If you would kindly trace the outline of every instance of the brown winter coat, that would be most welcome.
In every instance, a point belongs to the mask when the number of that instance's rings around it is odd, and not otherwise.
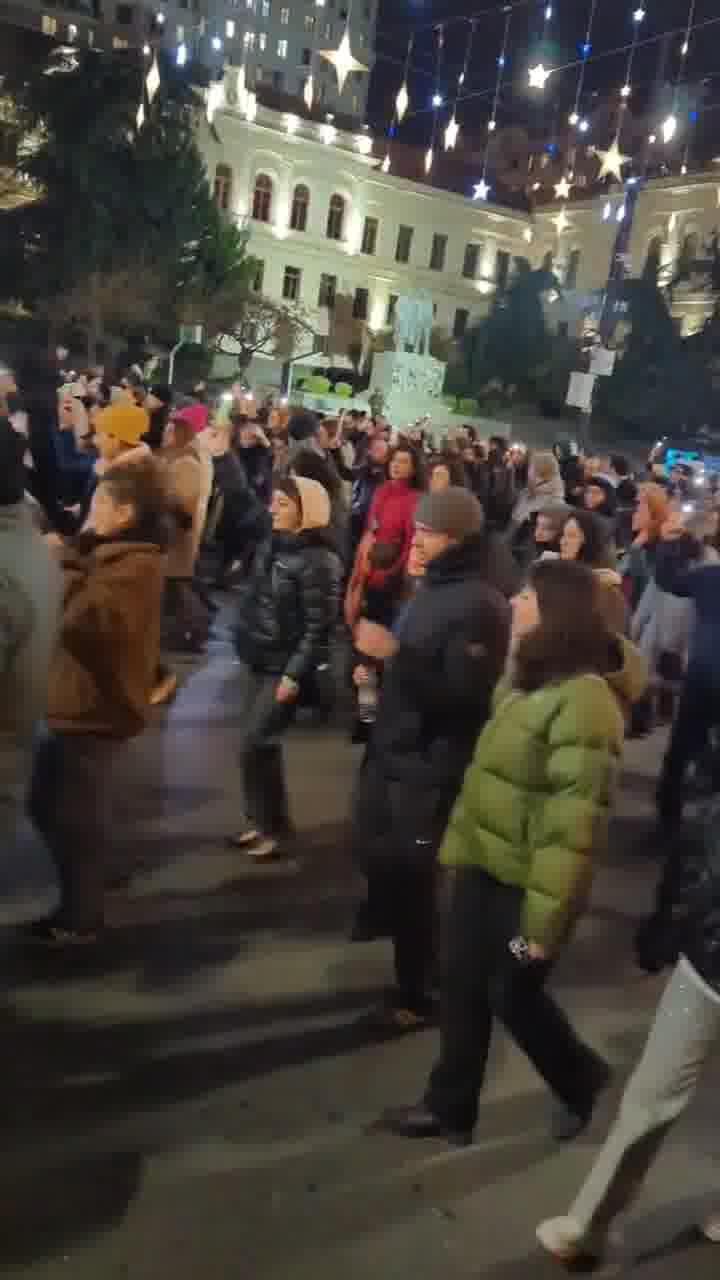
[[[150,542],[114,541],[103,542],[84,554],[70,547],[63,549],[64,599],[58,644],[50,669],[48,724],[52,729],[69,733],[92,734],[124,740],[138,734],[145,726],[149,713],[149,700],[159,662],[161,605],[164,580],[164,557],[159,547]]]
[[[194,441],[183,447],[168,450],[160,456],[164,463],[166,480],[170,496],[193,522],[187,529],[179,528],[172,540],[168,554],[166,572],[169,578],[192,578],[199,549],[205,527],[207,512],[213,484],[213,463],[209,452],[200,444]]]

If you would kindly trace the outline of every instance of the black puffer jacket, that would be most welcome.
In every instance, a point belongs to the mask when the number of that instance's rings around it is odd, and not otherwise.
[[[509,640],[509,607],[499,592],[487,582],[488,544],[482,534],[448,550],[429,565],[426,576],[399,626],[399,650],[387,667],[376,721],[356,797],[354,832],[356,857],[365,861],[383,853],[388,844],[425,845],[441,833],[461,783],[479,733],[488,717],[492,692],[504,668]]]
[[[235,637],[238,656],[255,671],[290,678],[300,684],[316,667],[327,663],[332,635],[339,616],[342,567],[327,530],[310,530],[296,534],[275,533],[257,549],[252,571],[241,595]]]

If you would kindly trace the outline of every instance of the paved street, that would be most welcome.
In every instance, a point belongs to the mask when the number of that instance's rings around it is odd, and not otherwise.
[[[557,1151],[547,1137],[547,1096],[517,1051],[498,1036],[476,1147],[451,1154],[441,1143],[415,1146],[370,1131],[380,1107],[417,1096],[434,1053],[435,1033],[383,1044],[369,1043],[357,1020],[389,973],[386,946],[349,947],[345,939],[353,883],[342,847],[342,823],[358,751],[335,731],[299,727],[292,735],[289,758],[301,837],[297,862],[263,869],[247,867],[222,844],[237,815],[235,666],[220,645],[206,666],[192,674],[172,708],[131,752],[118,792],[118,845],[126,832],[137,873],[129,894],[117,895],[111,907],[112,934],[98,956],[27,953],[5,937],[2,1047],[4,1158],[0,1175],[0,1264],[4,1275],[35,1280],[220,1280],[221,1276],[257,1280],[466,1280],[542,1280],[556,1271],[533,1250],[533,1227],[539,1218],[565,1209],[609,1121],[618,1091],[609,1097],[590,1134],[570,1150]],[[584,1031],[617,1064],[619,1082],[638,1054],[660,986],[633,969],[629,942],[634,921],[647,904],[656,866],[628,849],[646,817],[660,741],[629,746],[628,767],[610,856],[598,879],[593,910],[556,978],[556,987]],[[712,1069],[702,1097],[675,1137],[632,1218],[627,1242],[637,1280],[717,1280],[720,1253],[689,1240],[686,1229],[719,1181],[716,1076]],[[4,869],[4,920],[23,918],[30,900],[50,893],[39,857],[27,851]],[[9,889],[22,876],[23,892]]]

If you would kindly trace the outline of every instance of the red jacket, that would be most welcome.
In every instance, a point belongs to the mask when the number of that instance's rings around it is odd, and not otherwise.
[[[403,572],[407,563],[414,534],[414,512],[421,495],[419,490],[410,486],[407,482],[388,480],[376,491],[370,509],[367,522],[367,529],[373,536],[376,543],[397,547],[398,553],[390,567],[382,569],[371,569],[367,585],[373,588],[382,588],[392,578]]]

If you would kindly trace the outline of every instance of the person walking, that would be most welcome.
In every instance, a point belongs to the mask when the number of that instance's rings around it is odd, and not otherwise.
[[[229,842],[257,860],[276,856],[280,840],[290,832],[290,818],[281,741],[294,716],[304,681],[317,678],[319,668],[328,673],[332,637],[338,620],[342,566],[329,533],[330,500],[326,491],[318,482],[299,477],[276,478],[272,498],[272,536],[260,546],[241,590],[235,633],[236,649],[242,665],[243,688],[241,718],[244,734],[241,756],[246,820],[238,833]]]
[[[361,613],[370,620],[387,626],[391,625],[403,584],[406,567],[414,535],[414,513],[424,485],[424,470],[419,456],[410,445],[398,445],[391,451],[388,463],[388,480],[376,490],[369,511],[366,532],[358,548],[345,602],[345,621],[352,630]]]
[[[159,658],[161,602],[164,579],[167,498],[156,464],[151,459],[110,467],[99,480],[87,524],[79,536],[58,549],[65,587],[58,640],[50,668],[47,720],[48,731],[36,749],[28,810],[56,865],[62,891],[58,911],[31,927],[32,937],[49,942],[94,942],[103,926],[103,903],[110,824],[108,814],[113,772],[121,745],[143,730],[150,714],[150,697]]]
[[[438,844],[478,734],[488,716],[492,692],[505,663],[509,634],[509,611],[505,600],[489,581],[490,558],[481,505],[467,489],[452,488],[423,497],[416,508],[413,550],[422,576],[419,587],[404,610],[387,665],[376,718],[355,798],[352,841],[355,857],[369,884],[364,916],[365,936],[389,935],[393,940],[396,984],[375,1019],[390,1029],[403,1030],[421,1026],[432,1012],[429,987],[434,955]]]
[[[6,850],[13,846],[22,817],[34,734],[46,713],[49,665],[56,634],[60,596],[60,574],[49,546],[35,529],[29,505],[24,499],[24,467],[25,439],[14,431],[7,419],[0,417],[0,670],[0,813],[2,817],[2,836]]]
[[[387,1111],[381,1123],[394,1134],[414,1138],[442,1136],[460,1146],[472,1141],[495,1017],[500,1020],[546,1081],[558,1101],[552,1131],[557,1140],[573,1139],[589,1122],[599,1092],[609,1083],[610,1071],[603,1059],[579,1039],[544,984],[587,904],[596,855],[605,838],[624,737],[624,703],[643,691],[642,662],[626,641],[609,633],[598,611],[596,581],[587,567],[552,559],[533,565],[528,586],[513,601],[513,648],[510,675],[495,692],[492,717],[481,734],[442,844],[440,862],[452,871],[441,1025],[441,1050],[421,1104]]]
[[[720,811],[715,805],[705,823],[702,841],[673,896],[672,922],[665,938],[666,961],[679,945],[680,955],[657,1010],[641,1059],[626,1087],[615,1123],[589,1174],[566,1216],[543,1221],[536,1231],[541,1246],[569,1269],[588,1271],[602,1264],[612,1224],[634,1202],[673,1127],[694,1097],[702,1069],[720,1039]],[[701,1228],[707,1239],[720,1244],[720,1207]]]

